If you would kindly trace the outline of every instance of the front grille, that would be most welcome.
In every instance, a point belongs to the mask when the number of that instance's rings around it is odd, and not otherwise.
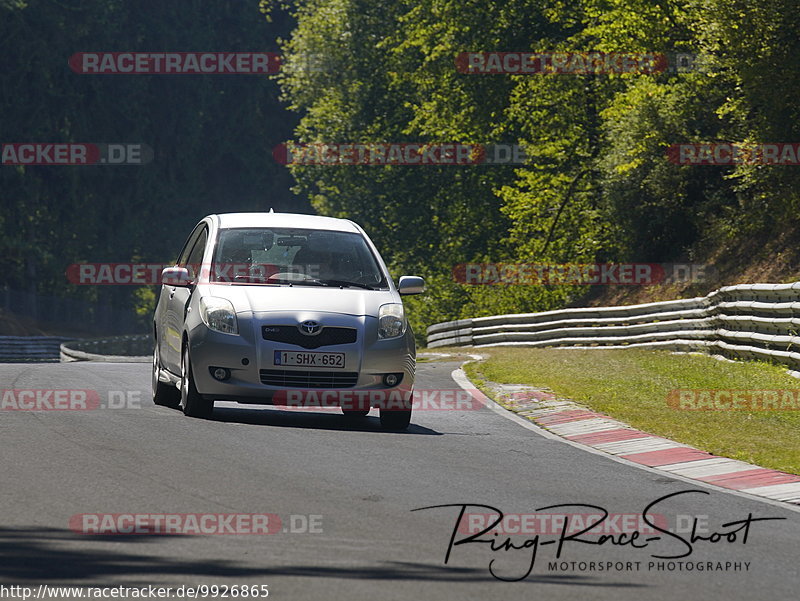
[[[292,370],[281,370],[261,369],[260,374],[261,382],[266,385],[278,387],[314,389],[336,389],[354,387],[358,379],[358,372],[339,372]]]
[[[295,345],[307,349],[315,349],[325,346],[353,343],[357,341],[357,332],[356,328],[340,327],[323,327],[319,334],[311,336],[302,334],[296,326],[288,325],[262,326],[262,335],[265,340]]]

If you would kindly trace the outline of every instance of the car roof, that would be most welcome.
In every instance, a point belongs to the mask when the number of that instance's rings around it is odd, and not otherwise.
[[[350,232],[359,233],[360,229],[352,222],[348,220],[322,216],[290,213],[244,212],[246,213],[232,213],[211,215],[210,217],[216,220],[218,227],[222,229],[239,228],[256,228],[260,227],[277,228],[296,228]]]

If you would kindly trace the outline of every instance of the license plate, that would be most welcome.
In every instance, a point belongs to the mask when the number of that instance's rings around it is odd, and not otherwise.
[[[274,365],[279,366],[295,366],[310,367],[341,368],[345,368],[345,353],[305,352],[283,351],[274,351]]]

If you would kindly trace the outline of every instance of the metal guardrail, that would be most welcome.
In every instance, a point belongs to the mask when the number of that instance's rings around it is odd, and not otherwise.
[[[567,309],[537,313],[502,315],[460,320],[435,324],[427,329],[428,348],[448,346],[508,346],[602,348],[626,347],[709,352],[729,357],[772,361],[785,365],[793,370],[800,370],[800,281],[789,284],[747,284],[723,287],[703,297],[625,306]]]
[[[66,337],[46,336],[0,336],[0,362],[59,362],[61,344],[72,339]]]
[[[121,362],[149,362],[151,358],[151,345],[152,337],[146,334],[138,335],[116,336],[102,339],[82,340],[77,340],[65,343],[60,346],[60,358],[61,362],[84,361]]]

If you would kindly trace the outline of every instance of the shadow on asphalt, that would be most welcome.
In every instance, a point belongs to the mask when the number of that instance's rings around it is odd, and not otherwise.
[[[469,568],[406,562],[387,562],[372,566],[348,567],[301,565],[271,566],[245,566],[221,559],[203,560],[153,554],[151,545],[141,549],[143,543],[161,542],[179,535],[87,536],[62,529],[30,527],[0,528],[0,580],[3,584],[18,583],[27,585],[66,583],[88,586],[110,586],[113,578],[126,577],[126,582],[140,586],[154,583],[154,576],[164,583],[164,576],[182,577],[171,582],[172,586],[201,584],[203,578],[288,576],[312,578],[384,580],[390,581],[497,582],[485,568]],[[597,587],[643,587],[647,585],[619,582],[603,582],[592,576],[556,574],[527,577],[522,583],[577,585]]]
[[[11,579],[29,586],[33,583],[74,580],[96,581],[115,576],[165,574],[192,576],[241,577],[262,574],[261,570],[241,567],[230,561],[218,560],[197,560],[158,556],[138,551],[137,546],[154,539],[170,538],[175,535],[145,535],[127,536],[117,535],[89,536],[62,529],[31,527],[0,528],[0,578],[5,584]]]
[[[345,417],[339,410],[327,412],[318,411],[284,410],[272,408],[256,409],[231,406],[216,406],[211,421],[289,428],[314,429],[379,433],[389,435],[432,435],[439,436],[443,434],[435,430],[414,424],[413,419],[407,430],[398,432],[385,431],[381,428],[379,418],[371,414],[362,418]]]

